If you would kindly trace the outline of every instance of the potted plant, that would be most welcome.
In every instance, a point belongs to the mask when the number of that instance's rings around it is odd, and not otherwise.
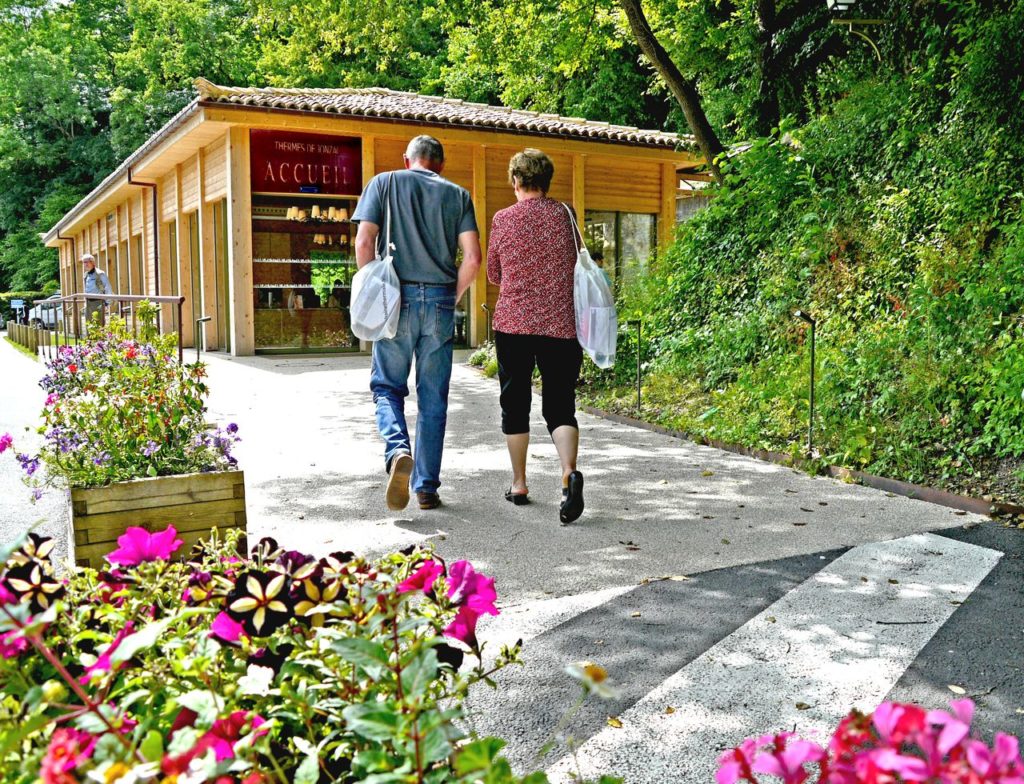
[[[122,319],[113,318],[108,326],[90,325],[90,340],[78,346],[61,346],[40,383],[46,394],[40,430],[44,443],[35,456],[13,450],[37,499],[45,485],[65,485],[70,488],[69,551],[77,564],[97,566],[129,525],[151,529],[172,523],[188,545],[215,529],[246,528],[244,473],[238,469],[230,450],[238,440],[236,424],[214,429],[207,423],[205,400],[208,393],[203,364],[179,365],[174,335],[159,335],[155,327],[156,306],[143,301],[136,314],[142,326],[136,339]],[[7,434],[0,443],[0,452],[13,447],[13,439]]]
[[[262,540],[247,558],[237,557],[236,531],[194,549],[185,561],[175,559],[183,545],[173,527],[153,533],[135,527],[123,534],[104,571],[82,568],[60,581],[48,560],[53,541],[31,534],[0,550],[0,766],[11,782],[73,784],[77,782],[261,784],[344,782],[542,784],[543,773],[519,779],[498,754],[503,741],[467,736],[461,704],[469,688],[518,658],[518,646],[502,649],[494,663],[485,664],[474,631],[480,614],[497,614],[495,583],[465,560],[448,565],[428,551],[411,550],[371,561],[343,551],[320,559]]]

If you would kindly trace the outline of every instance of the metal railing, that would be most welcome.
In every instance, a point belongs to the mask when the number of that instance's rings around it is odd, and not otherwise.
[[[35,320],[36,329],[40,334],[35,347],[43,349],[47,358],[52,358],[54,349],[66,345],[78,345],[86,339],[86,315],[89,311],[100,312],[105,320],[108,311],[122,317],[129,326],[133,335],[137,337],[141,323],[136,311],[140,302],[148,302],[158,306],[156,327],[163,334],[176,333],[179,363],[183,362],[182,323],[183,296],[160,296],[115,294],[111,295],[77,293],[56,299],[35,300],[34,304],[40,308],[39,318]],[[165,330],[165,320],[160,317],[166,306],[170,313],[170,323]],[[90,308],[89,302],[100,302],[99,308]]]

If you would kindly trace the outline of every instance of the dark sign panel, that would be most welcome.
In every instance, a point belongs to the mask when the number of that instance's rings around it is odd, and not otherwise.
[[[294,193],[315,193],[358,196],[362,188],[361,142],[359,138],[262,130],[250,130],[251,186],[253,192]]]

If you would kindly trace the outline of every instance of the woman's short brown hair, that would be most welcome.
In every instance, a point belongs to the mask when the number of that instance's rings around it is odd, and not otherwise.
[[[527,148],[524,151],[514,154],[509,163],[509,182],[513,185],[517,179],[521,189],[528,190],[538,189],[544,193],[548,191],[554,172],[553,164],[549,157],[539,149]]]

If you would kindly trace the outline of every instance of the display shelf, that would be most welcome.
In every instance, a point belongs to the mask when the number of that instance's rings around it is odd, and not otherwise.
[[[253,285],[254,289],[312,289],[315,287],[311,284],[295,283],[258,283]]]

